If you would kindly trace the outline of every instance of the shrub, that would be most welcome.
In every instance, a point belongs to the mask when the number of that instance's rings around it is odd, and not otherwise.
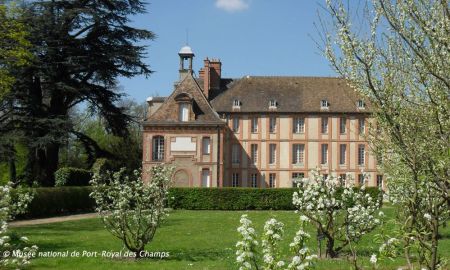
[[[299,189],[293,188],[261,189],[253,188],[230,188],[171,188],[169,191],[169,207],[176,209],[203,210],[291,210],[295,209],[292,203],[292,197],[294,192]],[[374,199],[378,198],[379,190],[374,187],[366,188],[366,192],[370,194]]]
[[[92,176],[91,172],[88,170],[77,168],[68,167],[64,167],[59,169],[55,172],[55,186],[85,186],[89,185],[89,181],[91,180]]]
[[[112,161],[108,159],[104,158],[98,158],[94,163],[92,166],[91,171],[94,173],[105,173],[108,171],[112,171],[117,169],[117,165]]]
[[[17,216],[20,218],[37,218],[55,216],[94,211],[95,205],[95,201],[88,196],[92,192],[92,188],[87,186],[88,187],[59,187],[37,188],[33,188],[32,192],[34,196],[28,207],[28,211],[24,214]]]

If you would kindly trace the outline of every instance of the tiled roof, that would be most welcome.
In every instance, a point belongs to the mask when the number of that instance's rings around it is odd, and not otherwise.
[[[219,117],[207,100],[201,89],[193,77],[189,74],[177,85],[171,95],[167,97],[161,107],[144,122],[144,125],[165,125],[169,124],[174,125],[222,125],[225,123]],[[196,119],[191,121],[185,122],[180,121],[178,115],[178,108],[175,98],[180,95],[185,95],[191,97],[193,101],[193,109],[196,114]]]
[[[355,113],[368,112],[369,108],[363,110],[357,109],[357,102],[361,99],[355,91],[349,87],[343,79],[332,77],[270,77],[248,76],[234,82],[228,90],[224,90],[211,101],[211,105],[219,114],[223,112],[234,112],[233,107],[233,101],[237,99],[240,103],[240,109],[237,111],[250,113],[253,112],[294,112],[308,112]],[[321,110],[321,100],[327,100],[329,104],[328,110]],[[269,104],[270,100],[276,100],[277,106],[275,110],[269,108]]]

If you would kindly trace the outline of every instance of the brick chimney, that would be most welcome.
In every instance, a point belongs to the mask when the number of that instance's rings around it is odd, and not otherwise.
[[[209,98],[210,92],[213,90],[219,90],[220,88],[221,76],[221,64],[220,59],[213,59],[209,60],[207,57],[204,61],[204,67],[199,71],[199,75],[200,79],[203,79],[203,87],[204,93],[207,98]]]

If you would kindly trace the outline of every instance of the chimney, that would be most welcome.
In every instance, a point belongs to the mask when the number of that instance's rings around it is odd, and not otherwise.
[[[207,98],[209,98],[210,94],[211,91],[220,89],[221,75],[221,63],[219,59],[213,59],[209,60],[207,57],[204,61],[204,67],[199,71],[199,75],[200,79],[203,79],[203,85],[204,93]]]

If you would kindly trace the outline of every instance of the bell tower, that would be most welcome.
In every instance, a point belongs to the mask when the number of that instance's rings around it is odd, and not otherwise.
[[[181,81],[187,76],[185,75],[192,74],[193,72],[193,67],[192,69],[193,63],[193,57],[195,56],[191,48],[187,45],[182,47],[178,54],[180,58],[179,79]],[[184,63],[187,62],[189,63]]]

